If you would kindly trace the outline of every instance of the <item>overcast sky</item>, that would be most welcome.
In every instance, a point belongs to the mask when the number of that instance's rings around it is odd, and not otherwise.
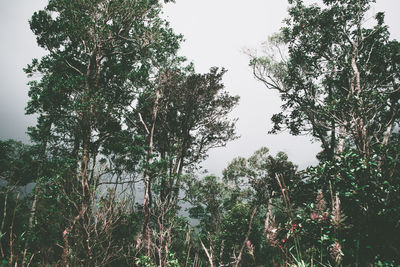
[[[231,116],[238,117],[237,131],[241,138],[228,144],[227,147],[215,149],[209,153],[210,157],[203,164],[211,173],[219,174],[229,161],[238,156],[248,157],[261,146],[268,146],[273,154],[279,151],[285,151],[291,160],[302,168],[316,163],[315,155],[320,149],[319,144],[310,142],[310,137],[294,137],[285,133],[274,135],[266,134],[271,127],[270,117],[281,109],[279,97],[275,92],[266,89],[262,84],[254,80],[248,64],[248,57],[241,52],[245,48],[259,48],[261,43],[270,35],[282,27],[282,20],[286,17],[287,0],[176,0],[176,4],[166,4],[165,15],[176,32],[184,34],[185,40],[180,53],[195,63],[197,72],[207,72],[211,66],[225,67],[228,71],[224,80],[226,88],[231,94],[240,95],[240,103]],[[37,47],[34,36],[29,29],[28,20],[34,12],[44,7],[47,1],[43,0],[0,0],[0,35],[2,39],[0,43],[0,140],[11,138],[27,142],[26,127],[35,125],[35,117],[23,115],[28,98],[27,79],[22,69],[34,58],[41,57],[45,52]],[[400,6],[400,0],[377,0],[377,4],[373,7],[373,12],[384,11],[393,38],[400,40],[400,21],[397,16]]]

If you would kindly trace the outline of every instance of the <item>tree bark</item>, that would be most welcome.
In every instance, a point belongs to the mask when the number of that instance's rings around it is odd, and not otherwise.
[[[156,98],[153,106],[152,115],[152,124],[150,132],[148,132],[149,136],[149,142],[146,161],[146,167],[144,175],[145,188],[144,193],[143,207],[144,217],[144,221],[142,233],[145,250],[145,254],[150,257],[151,249],[150,221],[151,211],[151,176],[150,169],[152,162],[153,142],[155,127],[159,105],[159,100],[161,97],[161,93],[160,89],[156,89]]]
[[[239,254],[235,262],[235,267],[238,267],[242,258],[243,252],[247,242],[248,242],[250,234],[251,234],[252,226],[258,207],[256,206],[253,210],[251,216],[247,233],[244,241],[239,252]]]
[[[40,153],[39,158],[39,163],[37,171],[37,179],[40,179],[43,173],[43,168],[44,162],[46,158],[47,138],[50,134],[52,123],[50,119],[45,127],[44,138],[42,141]],[[34,190],[34,197],[30,211],[30,214],[28,224],[28,231],[31,232],[33,228],[36,215],[37,205],[37,204],[39,200],[40,191],[41,193],[40,183],[36,182],[36,184]],[[30,239],[26,238],[24,246],[24,250],[22,262],[22,266],[24,266],[25,261],[28,247],[28,240]]]
[[[214,267],[213,258],[212,251],[211,247],[209,252],[200,238],[201,245],[203,249],[205,252],[210,264],[210,267]]]

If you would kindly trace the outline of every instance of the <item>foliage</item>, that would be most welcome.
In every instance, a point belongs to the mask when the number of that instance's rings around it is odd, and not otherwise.
[[[280,34],[274,36],[270,39],[267,54],[262,57],[252,57],[250,64],[253,68],[255,76],[269,88],[278,90],[283,101],[282,111],[271,118],[274,124],[273,132],[288,129],[294,135],[308,133],[322,143],[321,159],[332,159],[335,153],[342,153],[344,145],[355,147],[363,153],[368,153],[370,148],[377,144],[386,144],[398,122],[399,52],[400,44],[395,40],[390,40],[388,28],[384,23],[384,13],[376,13],[376,25],[371,28],[363,28],[371,1],[324,1],[323,7],[316,5],[307,6],[301,1],[293,1],[289,9],[290,16]]]
[[[167,22],[161,18],[162,4],[155,0],[84,0],[78,1],[50,0],[45,8],[33,14],[30,25],[39,43],[49,54],[33,61],[25,70],[32,79],[26,113],[38,115],[37,125],[28,129],[33,143],[29,146],[13,140],[0,141],[0,255],[4,266],[54,265],[71,266],[288,266],[394,266],[399,264],[400,209],[399,92],[400,44],[391,38],[382,13],[376,14],[373,28],[364,25],[372,0],[324,0],[321,5],[305,5],[302,0],[290,0],[289,15],[281,32],[269,38],[264,57],[251,56],[251,64],[256,78],[279,93],[283,102],[282,112],[273,116],[273,132],[289,129],[292,134],[310,134],[322,144],[318,165],[299,171],[283,151],[273,155],[263,146],[249,157],[236,157],[225,168],[221,177],[214,175],[199,176],[198,168],[210,149],[224,146],[236,137],[235,122],[229,115],[240,99],[225,90],[223,80],[226,69],[213,67],[205,74],[196,73],[193,65],[177,55],[182,36],[175,34]],[[21,187],[34,184],[33,192],[23,193]]]
[[[361,262],[380,260],[386,262],[391,262],[399,257],[398,251],[391,249],[399,246],[397,239],[392,237],[399,233],[400,229],[397,223],[399,219],[398,214],[399,204],[398,194],[399,190],[398,183],[399,176],[397,172],[399,162],[391,157],[398,155],[396,151],[394,155],[386,149],[376,151],[369,157],[362,156],[353,151],[344,154],[334,161],[321,164],[315,168],[309,170],[310,180],[306,186],[315,190],[319,188],[326,196],[331,189],[340,199],[342,212],[347,216],[344,224],[348,226],[342,230],[340,243],[346,248],[344,260],[349,263],[353,260],[351,255],[357,255]],[[328,181],[331,188],[326,187]],[[326,201],[332,205],[332,201]]]
[[[291,187],[291,204],[286,212],[291,222],[302,226],[298,236],[287,246],[303,250],[302,256],[293,253],[293,258],[300,263],[314,262],[319,257],[320,264],[353,264],[362,266],[382,262],[390,263],[400,256],[392,248],[399,247],[392,235],[398,233],[398,217],[390,211],[398,209],[397,189],[397,149],[399,114],[399,42],[390,39],[388,28],[384,23],[384,13],[376,13],[374,27],[365,27],[369,7],[374,1],[331,0],[318,4],[306,5],[302,0],[290,1],[289,16],[280,33],[273,36],[267,42],[265,55],[261,57],[251,56],[250,64],[256,78],[264,83],[267,87],[278,91],[283,102],[282,111],[271,118],[274,124],[273,132],[288,129],[293,135],[310,134],[321,143],[320,164],[303,172],[301,179]],[[282,193],[284,199],[289,197]]]
[[[16,185],[21,186],[28,184],[36,179],[36,174],[37,164],[36,155],[35,151],[33,147],[13,140],[8,140],[4,141],[0,140],[0,178],[10,184],[16,186]]]

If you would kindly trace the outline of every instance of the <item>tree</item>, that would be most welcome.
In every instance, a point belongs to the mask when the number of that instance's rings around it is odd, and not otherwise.
[[[205,158],[209,149],[216,147],[223,146],[229,141],[236,138],[235,133],[235,120],[228,119],[227,115],[236,105],[239,98],[235,96],[230,96],[224,89],[222,78],[225,71],[212,68],[208,74],[196,74],[190,64],[187,68],[181,68],[177,65],[161,69],[155,84],[149,90],[145,90],[139,98],[137,107],[132,113],[131,118],[132,126],[138,129],[140,134],[147,137],[149,143],[146,158],[144,180],[146,193],[144,202],[145,220],[143,234],[146,238],[147,251],[150,250],[149,234],[150,230],[150,209],[153,198],[151,194],[153,184],[157,198],[163,205],[170,206],[170,209],[175,210],[177,206],[185,171],[190,172]]]
[[[186,168],[188,172],[206,158],[209,149],[222,146],[227,142],[236,138],[234,126],[236,120],[230,120],[227,115],[238,104],[239,96],[230,96],[224,89],[222,81],[225,70],[211,69],[209,73],[203,74],[196,74],[191,68],[187,70],[168,70],[165,74],[164,82],[160,85],[158,101],[158,115],[154,123],[158,126],[154,133],[154,148],[159,157],[161,164],[165,165],[162,177],[169,176],[169,181],[161,180],[161,194],[163,201],[169,193],[169,198],[174,198],[178,192],[172,192],[179,188],[179,180]],[[141,113],[145,125],[151,125],[150,108],[156,104],[157,97],[152,96],[150,92],[139,98],[137,112]]]
[[[328,241],[336,241],[343,249],[343,265],[355,263],[361,266],[366,264],[383,262],[395,265],[399,264],[399,251],[395,248],[400,245],[397,237],[400,233],[398,222],[400,218],[398,214],[399,207],[399,184],[400,176],[398,172],[399,166],[399,152],[396,145],[388,149],[381,151],[372,150],[370,156],[363,155],[356,150],[345,152],[332,161],[323,162],[307,171],[303,184],[296,191],[299,206],[305,207],[303,203],[308,203],[310,197],[315,197],[318,192],[325,196],[326,204],[330,212],[325,223],[332,236]],[[336,227],[334,212],[335,198],[340,198],[341,211],[344,220],[340,222],[339,231],[333,232]]]
[[[265,212],[273,202],[278,202],[281,189],[276,181],[278,176],[281,182],[286,184],[289,188],[298,181],[299,176],[296,170],[297,168],[287,157],[283,152],[279,152],[275,157],[269,154],[268,148],[262,147],[248,158],[239,157],[232,160],[224,170],[222,179],[214,176],[207,176],[200,180],[190,180],[187,200],[192,206],[189,210],[190,217],[199,220],[199,234],[198,239],[209,264],[236,266],[244,265],[249,266],[266,263],[271,257],[267,256],[271,250],[265,244],[264,230]]]
[[[277,52],[260,57],[252,56],[251,63],[255,76],[270,88],[278,90],[284,103],[282,107],[285,111],[271,117],[274,124],[273,132],[288,128],[292,134],[310,134],[320,142],[323,149],[319,156],[321,163],[315,168],[309,169],[295,191],[297,209],[304,209],[303,203],[310,203],[310,196],[315,199],[316,195],[332,196],[326,202],[332,206],[332,214],[338,198],[343,205],[342,210],[347,217],[348,228],[328,241],[336,241],[331,246],[336,248],[336,255],[342,253],[340,248],[344,245],[344,263],[370,265],[384,262],[391,263],[399,255],[390,248],[397,245],[384,246],[378,237],[371,233],[374,229],[388,229],[390,224],[391,233],[397,233],[399,229],[393,225],[393,209],[397,209],[396,199],[398,179],[396,172],[390,171],[397,163],[397,149],[399,114],[399,91],[400,43],[390,39],[388,28],[384,23],[384,13],[375,14],[375,25],[369,27],[365,26],[370,6],[374,1],[368,0],[324,0],[321,5],[306,5],[300,0],[293,0],[289,9],[289,17],[281,33],[269,39],[269,50]],[[397,242],[387,236],[386,244],[393,244]],[[311,218],[303,217],[305,223]]]
[[[2,183],[7,183],[11,186],[23,186],[29,183],[34,181],[36,178],[36,173],[37,165],[36,154],[34,148],[30,146],[14,140],[8,140],[4,141],[0,140],[0,179],[3,180]]]
[[[24,194],[22,189],[29,190],[29,184],[36,180],[37,176],[38,163],[37,152],[33,146],[23,144],[23,143],[11,139],[4,141],[0,140],[0,186],[1,208],[0,212],[1,216],[0,231],[0,253],[5,262],[11,264],[18,263],[18,258],[22,257],[26,258],[22,248],[25,240],[30,239],[26,235],[24,238],[24,227],[27,211],[26,207],[27,199],[21,199]]]
[[[253,192],[253,201],[258,205],[266,204],[272,198],[278,194],[281,190],[276,181],[277,177],[282,180],[283,183],[289,186],[298,182],[299,178],[297,171],[297,166],[288,160],[288,156],[284,152],[280,152],[274,157],[269,154],[269,149],[264,146],[253,153],[253,155],[247,159],[240,157],[233,160],[223,171],[223,178],[225,182],[236,191],[244,190],[249,186]],[[240,199],[236,200],[240,202]]]
[[[199,227],[201,232],[205,237],[208,233],[219,234],[222,217],[225,209],[224,206],[224,202],[227,201],[226,198],[230,193],[224,184],[215,176],[207,176],[200,180],[193,180],[190,184],[188,194],[186,198],[191,205],[189,212],[190,217],[199,220]]]
[[[276,114],[271,118],[274,123],[273,132],[288,128],[292,134],[310,134],[322,143],[323,151],[320,157],[331,160],[335,153],[341,153],[345,147],[355,147],[364,154],[368,154],[372,146],[379,144],[388,144],[394,129],[398,124],[399,98],[399,53],[400,45],[397,41],[389,39],[388,27],[384,25],[384,13],[376,14],[376,25],[371,28],[364,28],[368,9],[373,1],[369,0],[355,1],[323,1],[323,9],[317,5],[306,6],[302,1],[290,1],[289,17],[286,21],[287,26],[282,29],[281,33],[270,38],[269,43],[269,53],[261,57],[253,56],[251,62],[255,76],[269,88],[278,90],[284,103],[282,108],[287,111]]]
[[[73,1],[51,0],[44,10],[35,13],[30,22],[31,29],[37,37],[38,44],[50,53],[39,60],[34,60],[25,70],[30,77],[37,73],[43,75],[39,81],[34,80],[30,82],[30,99],[27,109],[28,114],[39,113],[38,126],[30,131],[34,141],[41,143],[48,153],[64,162],[70,171],[63,174],[67,186],[66,193],[79,189],[80,205],[71,213],[72,219],[63,231],[64,245],[64,265],[68,262],[69,238],[77,222],[83,219],[91,208],[90,199],[91,191],[96,190],[95,168],[100,155],[111,150],[102,150],[104,146],[120,133],[124,123],[124,115],[136,99],[136,90],[147,83],[155,66],[177,51],[179,46],[180,36],[174,34],[165,21],[159,17],[161,4],[157,1],[142,1],[128,0],[124,1],[92,0]]]

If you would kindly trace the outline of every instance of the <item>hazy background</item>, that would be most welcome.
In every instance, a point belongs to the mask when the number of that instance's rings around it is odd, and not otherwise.
[[[287,0],[177,0],[175,4],[166,4],[165,15],[175,32],[184,34],[185,39],[180,54],[194,62],[198,72],[207,72],[211,66],[225,67],[228,71],[224,80],[226,88],[231,94],[240,95],[240,104],[231,115],[238,118],[237,131],[241,138],[230,143],[226,147],[212,150],[203,165],[212,173],[219,174],[229,161],[238,156],[248,157],[261,146],[268,146],[273,154],[282,150],[301,168],[316,163],[315,154],[320,150],[319,143],[310,143],[310,137],[294,137],[284,133],[273,135],[266,134],[271,129],[270,117],[280,110],[280,99],[276,93],[266,89],[264,85],[254,80],[251,70],[248,66],[248,57],[241,52],[245,48],[260,48],[260,44],[271,34],[278,31],[283,26],[282,21],[286,16]],[[22,69],[34,58],[39,58],[46,52],[36,46],[35,36],[30,32],[28,21],[32,14],[46,5],[46,0],[0,0],[0,35],[2,39],[0,43],[0,140],[11,138],[25,142],[30,142],[25,132],[27,127],[35,125],[35,116],[24,116],[24,109],[28,100],[28,80]],[[378,0],[371,12],[385,11],[392,38],[400,40],[400,22],[396,16],[400,8],[400,0]]]

